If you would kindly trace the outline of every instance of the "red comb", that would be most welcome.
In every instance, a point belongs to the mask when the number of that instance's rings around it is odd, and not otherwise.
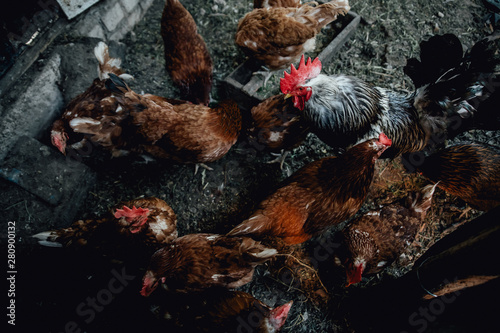
[[[140,208],[142,207],[136,208],[134,205],[132,209],[126,206],[123,206],[123,209],[117,209],[114,215],[115,218],[125,217],[126,221],[130,223],[135,221],[136,222],[130,226],[135,227],[130,230],[134,233],[139,231],[139,227],[145,223],[147,219],[147,214],[149,213],[149,209]]]
[[[309,79],[313,78],[319,75],[321,71],[322,65],[320,60],[316,57],[312,62],[310,56],[305,64],[305,58],[303,54],[299,63],[298,69],[292,64],[290,73],[284,71],[284,78],[280,78],[280,88],[283,94],[287,94],[293,90],[297,85],[302,83]]]
[[[391,146],[392,142],[392,140],[387,137],[384,133],[380,133],[379,138],[379,142],[387,146]]]

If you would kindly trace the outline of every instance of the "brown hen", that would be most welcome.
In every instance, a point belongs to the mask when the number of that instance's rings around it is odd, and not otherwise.
[[[149,94],[140,95],[131,90],[120,78],[114,75],[110,75],[110,79],[106,81],[106,85],[113,93],[120,106],[128,116],[121,122],[122,131],[116,145],[111,148],[140,153],[148,153],[155,157],[168,159],[183,163],[202,163],[215,161],[225,155],[237,140],[241,129],[241,114],[236,102],[228,100],[221,102],[218,107],[212,108],[203,105],[177,101],[173,105],[171,100]],[[99,135],[100,127],[89,124],[82,124],[77,131],[91,135]]]
[[[77,249],[85,248],[107,256],[113,256],[122,259],[130,252],[134,252],[134,255],[142,255],[147,259],[153,252],[177,238],[176,215],[170,206],[163,200],[153,197],[130,200],[117,205],[110,212],[99,218],[75,221],[70,227],[66,228],[38,233],[34,236],[42,246],[63,247]]]
[[[293,302],[291,301],[274,309],[244,291],[233,291],[222,288],[212,288],[201,292],[186,294],[170,294],[166,297],[162,297],[157,314],[163,319],[174,326],[179,328],[184,332],[242,332],[271,333],[279,331],[285,322]]]
[[[213,76],[213,64],[205,42],[201,35],[197,31],[197,26],[192,16],[184,7],[179,0],[166,0],[161,21],[161,34],[163,39],[166,68],[172,79],[175,85],[179,87],[182,98],[197,104],[201,104],[208,105],[210,98]]]
[[[267,150],[273,153],[281,153],[281,156],[272,162],[280,162],[282,168],[287,153],[304,141],[309,131],[309,127],[301,116],[299,110],[294,107],[290,99],[285,99],[283,95],[276,95],[266,99],[251,109],[251,123],[246,132],[247,137],[251,145],[255,147],[259,150]]]
[[[85,146],[87,140],[83,134],[79,132],[76,128],[83,123],[91,123],[100,128],[99,132],[93,137],[93,141],[100,143],[103,146],[111,147],[115,138],[120,136],[121,130],[119,124],[125,116],[124,110],[119,106],[117,102],[112,96],[112,92],[105,88],[105,81],[109,76],[109,72],[124,79],[129,79],[133,77],[124,73],[120,67],[121,63],[121,59],[109,57],[108,47],[104,42],[99,42],[95,48],[94,53],[98,61],[98,76],[87,90],[73,99],[67,106],[61,117],[53,123],[51,131],[51,140],[53,145],[65,155],[68,148],[78,149]],[[118,150],[114,153],[119,154]]]
[[[407,246],[411,244],[419,230],[431,205],[432,198],[436,185],[427,185],[420,192],[412,193],[401,201],[386,205],[380,209],[370,211],[350,222],[341,233],[341,244],[340,259],[346,269],[348,285],[360,282],[363,275],[377,273],[390,264],[402,254]]]
[[[218,287],[235,288],[243,285],[251,281],[255,267],[274,257],[276,253],[276,249],[268,248],[248,237],[228,237],[220,235],[203,233],[201,234],[190,234],[176,239],[170,244],[154,253],[150,260],[150,264],[143,278],[143,287],[140,293],[144,296],[148,296],[161,284],[167,291],[182,292],[200,291],[212,287]]]
[[[425,177],[434,182],[440,182],[436,185],[442,189],[451,194],[459,197],[476,209],[487,211],[492,209],[500,204],[500,149],[490,145],[469,143],[471,144],[458,144],[447,147],[438,151],[423,159],[423,164],[416,167]]]
[[[301,4],[301,0],[254,0],[254,9],[259,8],[284,7],[299,7]]]
[[[306,3],[298,7],[284,7],[258,8],[247,14],[239,21],[235,39],[237,45],[248,55],[262,61],[269,70],[281,69],[298,60],[302,54],[314,50],[315,46],[315,38],[322,28],[336,19],[339,14],[345,14],[350,8],[347,0],[336,0],[319,5],[315,2]]]
[[[344,154],[337,157],[329,157],[310,163],[299,170],[290,177],[272,194],[268,198],[261,202],[256,212],[249,218],[227,233],[232,236],[273,237],[281,238],[286,244],[294,244],[301,243],[320,233],[325,229],[341,222],[354,215],[362,205],[367,195],[374,173],[374,164],[378,157],[390,146],[391,142],[384,134],[380,134],[379,139],[371,139],[353,147]]]

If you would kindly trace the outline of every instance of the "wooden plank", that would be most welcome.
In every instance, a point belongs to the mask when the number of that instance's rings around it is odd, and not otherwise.
[[[18,80],[30,67],[38,58],[39,56],[52,42],[63,30],[67,24],[67,20],[60,18],[54,22],[53,26],[40,36],[33,45],[21,54],[13,65],[0,80],[0,98],[9,90],[10,86]]]

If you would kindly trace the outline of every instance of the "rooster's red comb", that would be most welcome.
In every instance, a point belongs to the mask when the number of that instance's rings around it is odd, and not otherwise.
[[[392,140],[387,137],[388,136],[383,133],[380,133],[379,138],[379,140],[378,141],[383,144],[387,146],[391,146],[392,142]]]
[[[132,209],[126,206],[123,206],[123,209],[117,209],[114,215],[116,219],[117,218],[125,217],[127,220],[132,219],[134,219],[140,216],[145,216],[148,212],[149,214],[149,209],[140,208],[142,207],[136,208],[134,205]]]
[[[310,56],[305,64],[305,58],[303,54],[299,63],[298,70],[292,63],[290,73],[284,71],[284,78],[280,78],[280,88],[283,94],[287,94],[291,92],[297,85],[317,76],[320,74],[322,66],[321,61],[317,57],[312,62]]]

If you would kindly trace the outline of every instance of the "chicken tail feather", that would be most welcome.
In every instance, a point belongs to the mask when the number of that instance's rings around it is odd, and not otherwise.
[[[32,237],[37,239],[39,244],[44,246],[51,247],[62,247],[62,244],[56,241],[57,235],[52,231],[46,231],[33,235]]]
[[[133,79],[132,75],[124,73],[121,67],[121,59],[117,58],[113,58],[109,56],[109,50],[107,44],[101,41],[97,45],[94,49],[94,54],[98,62],[98,74],[100,79],[104,80],[108,78],[110,73],[112,73],[126,80]]]
[[[105,82],[106,88],[111,91],[113,92],[121,95],[125,93],[130,90],[130,89],[126,83],[121,78],[114,74],[110,73],[108,78]]]

